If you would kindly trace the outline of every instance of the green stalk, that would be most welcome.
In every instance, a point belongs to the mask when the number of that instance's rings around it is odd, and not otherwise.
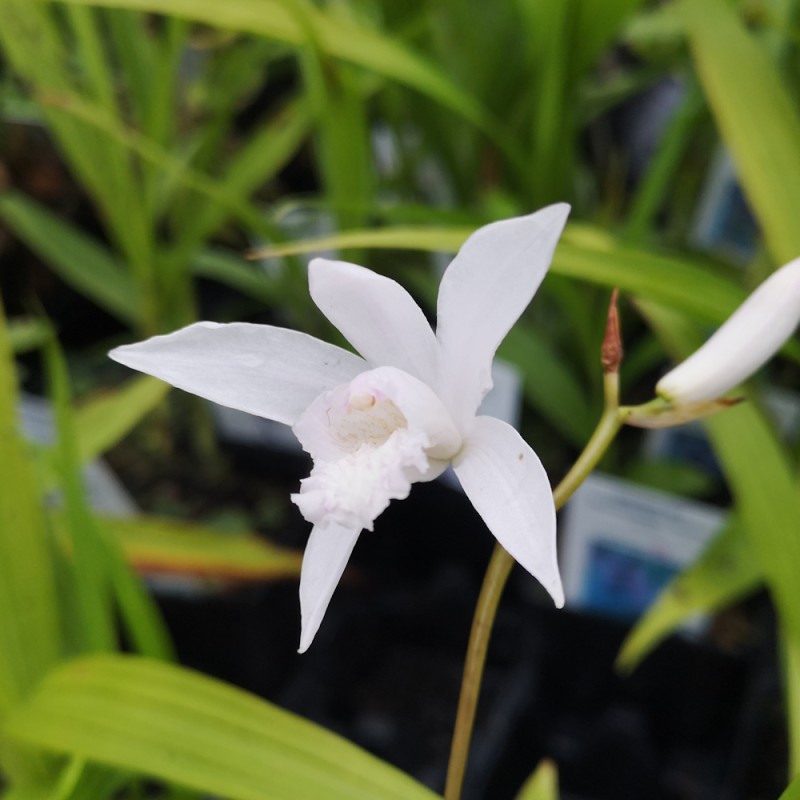
[[[473,619],[465,663],[447,774],[444,796],[445,800],[460,800],[487,651],[500,598],[514,563],[513,559],[498,542],[495,547],[486,572]],[[588,476],[610,446],[623,422],[618,410],[618,373],[615,371],[604,375],[605,409],[592,436],[580,456],[554,491],[555,509],[560,509]]]

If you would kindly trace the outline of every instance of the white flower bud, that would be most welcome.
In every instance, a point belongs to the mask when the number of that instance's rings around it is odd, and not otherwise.
[[[656,392],[674,404],[695,403],[719,398],[751,375],[771,357],[791,335],[800,320],[800,257],[779,269],[763,282],[712,336],[697,351],[662,378],[657,385]]]

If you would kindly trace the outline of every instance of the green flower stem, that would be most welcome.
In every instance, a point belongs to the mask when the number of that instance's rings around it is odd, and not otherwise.
[[[473,619],[467,651],[449,760],[444,796],[446,800],[459,800],[462,790],[468,754],[488,647],[499,601],[508,577],[515,561],[498,542],[494,548],[484,579]]]
[[[450,755],[444,796],[445,800],[460,800],[488,646],[499,602],[514,562],[513,558],[497,543],[494,549],[484,579],[474,615],[466,657]],[[618,375],[614,373],[605,376],[605,390],[606,408],[591,438],[575,463],[554,491],[555,508],[560,509],[588,476],[613,441],[622,423],[622,417],[618,412]]]

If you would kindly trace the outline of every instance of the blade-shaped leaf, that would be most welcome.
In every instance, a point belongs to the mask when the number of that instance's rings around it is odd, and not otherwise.
[[[731,410],[711,417],[707,422],[709,433],[744,524],[749,534],[750,544],[763,570],[780,613],[793,635],[800,636],[800,585],[797,581],[797,572],[800,567],[800,538],[797,534],[800,517],[800,496],[785,453],[776,439],[776,435],[754,404],[743,403]]]
[[[12,350],[16,353],[20,353],[39,348],[44,344],[51,334],[51,330],[49,326],[38,319],[25,317],[8,320],[8,333]]]
[[[684,259],[680,259],[621,244],[606,232],[585,224],[569,223],[556,250],[551,270],[555,273],[591,282],[654,299],[688,312],[701,319],[718,323],[726,319],[745,298],[745,291],[734,282],[707,268]],[[406,226],[371,230],[349,231],[338,235],[275,246],[259,251],[257,255],[266,257],[349,248],[380,248],[443,252],[455,252],[473,231],[473,227],[421,227]]]
[[[740,523],[734,519],[716,537],[700,558],[671,581],[632,629],[623,644],[616,663],[619,669],[626,672],[633,670],[663,639],[688,619],[698,613],[710,613],[736,600],[756,587],[762,579],[757,559]]]
[[[130,776],[123,772],[99,765],[88,763],[81,759],[71,759],[63,769],[52,791],[48,796],[49,800],[101,800],[114,797],[123,786],[130,780]]]
[[[2,454],[0,458],[0,714],[35,685],[41,676],[58,658],[61,649],[53,573],[46,528],[35,483],[31,458],[18,426],[15,372],[2,314],[0,310],[0,446]]]
[[[277,547],[254,535],[236,534],[224,534],[205,527],[183,523],[164,518],[142,516],[133,518],[99,518],[98,523],[119,541],[130,563],[142,571],[166,572],[240,580],[261,580],[298,576],[302,557],[301,553]]]
[[[778,263],[785,263],[800,254],[800,228],[797,224],[796,211],[800,204],[800,117],[767,53],[739,19],[736,6],[721,0],[682,0],[680,7],[700,80],[727,146],[730,150],[746,194],[763,231],[770,250]]]
[[[778,800],[800,800],[800,777],[796,777],[786,790],[782,794]]]
[[[40,204],[16,192],[7,192],[0,195],[0,217],[22,241],[49,264],[68,283],[124,322],[134,323],[137,315],[136,288],[124,267],[103,245],[59,218]]]
[[[800,557],[800,539],[797,535],[797,521],[800,517],[800,496],[787,454],[764,416],[754,403],[741,403],[736,407],[711,416],[706,423],[715,451],[735,501],[737,513],[776,607],[786,648],[793,653],[800,638],[800,591],[796,578]],[[662,315],[657,307],[647,312],[651,323],[669,349],[679,358],[687,357],[703,339],[697,330],[685,324],[671,324],[676,318],[674,314]],[[800,717],[789,713],[790,733],[790,760],[793,772],[800,769]],[[790,660],[787,664],[794,669],[797,661]]]
[[[47,670],[62,656],[61,622],[54,585],[54,567],[46,522],[43,514],[28,447],[21,435],[17,414],[17,394],[15,368],[1,304],[0,305],[0,719],[33,689]],[[21,779],[42,775],[42,764],[22,753],[18,754],[3,742],[0,751],[3,759],[0,770]]]
[[[311,125],[311,117],[307,103],[301,100],[294,100],[286,105],[251,136],[226,167],[222,179],[227,192],[244,199],[274,176],[297,150],[306,138]],[[178,232],[179,242],[176,246],[179,255],[193,250],[224,221],[228,213],[227,207],[214,203],[209,203],[207,197],[197,198],[197,212],[186,219]]]
[[[404,774],[338,736],[250,694],[184,668],[137,657],[99,655],[75,661],[50,673],[31,700],[16,709],[7,722],[5,733],[18,741],[145,774],[237,800],[380,800],[431,800],[435,795]]]
[[[316,9],[309,4],[302,9],[313,28],[313,35],[326,54],[355,64],[412,87],[436,99],[480,126],[486,126],[485,112],[477,106],[472,98],[450,82],[446,76],[402,45],[398,39],[385,36],[352,20]],[[182,17],[218,27],[260,35],[299,46],[307,40],[306,33],[291,10],[292,4],[275,0],[239,0],[235,3],[221,3],[213,0],[59,0],[63,3],[137,9]]]
[[[65,358],[57,340],[53,336],[44,349],[45,367],[57,434],[53,454],[59,486],[63,491],[66,525],[73,556],[69,561],[71,579],[69,589],[76,599],[75,609],[78,613],[79,641],[75,643],[77,650],[114,650],[116,645],[115,623],[111,603],[111,589],[108,575],[104,568],[101,543],[89,508],[87,491],[82,478],[71,401],[71,389]]]
[[[518,368],[522,376],[525,396],[536,410],[576,446],[582,447],[591,435],[594,418],[593,410],[587,400],[585,391],[578,380],[573,369],[563,361],[542,336],[538,336],[531,326],[519,322],[509,333],[498,351],[501,357],[506,358]]]
[[[191,268],[196,275],[223,283],[267,305],[280,302],[280,283],[255,265],[245,261],[233,253],[219,248],[205,248],[195,255],[192,261]]]
[[[128,380],[122,387],[106,392],[82,405],[75,413],[74,423],[80,461],[84,463],[102,454],[122,439],[143,417],[157,406],[170,389],[168,384],[148,376],[142,376]]]
[[[81,460],[66,364],[54,339],[45,350],[46,362],[57,429],[55,456],[64,498],[65,537],[72,549],[72,585],[80,618],[80,650],[98,651],[115,649],[117,644],[116,615],[117,610],[133,646],[142,652],[155,657],[171,658],[172,650],[168,635],[155,603],[132,572],[120,550],[117,542],[103,531],[89,506],[87,493],[81,477]]]
[[[800,728],[800,638],[792,633],[785,625],[781,625],[779,639],[782,661],[785,697],[785,710],[788,721],[789,731],[795,735],[795,740],[790,742],[790,753],[789,776],[794,777],[800,774],[800,754],[796,739],[796,735]]]
[[[558,774],[556,766],[552,761],[543,760],[525,783],[517,796],[515,800],[558,800],[559,796],[558,785]]]

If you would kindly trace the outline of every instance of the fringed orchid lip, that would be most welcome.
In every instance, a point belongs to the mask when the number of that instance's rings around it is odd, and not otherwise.
[[[570,208],[559,203],[527,216],[486,225],[470,236],[444,274],[439,291],[436,333],[410,294],[394,281],[350,263],[316,259],[309,265],[309,287],[313,301],[361,355],[354,354],[301,333],[265,325],[200,323],[110,352],[112,358],[214,402],[288,424],[315,461],[313,469],[292,499],[313,526],[304,557],[300,581],[301,653],[311,644],[361,530],[370,528],[391,500],[406,498],[413,483],[433,479],[451,462],[464,490],[499,543],[548,590],[559,607],[564,601],[556,557],[555,508],[549,481],[539,458],[512,427],[497,419],[475,415],[491,384],[491,365],[498,346],[533,297],[547,271]]]

